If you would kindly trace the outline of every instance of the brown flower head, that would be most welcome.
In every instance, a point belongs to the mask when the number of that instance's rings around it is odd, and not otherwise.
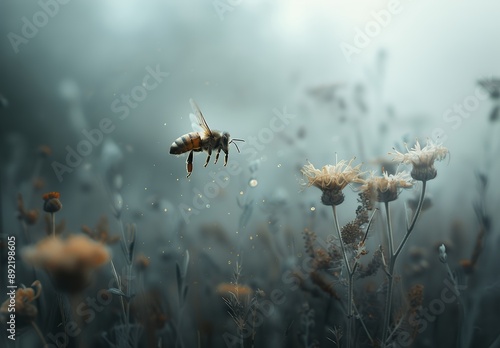
[[[62,209],[62,204],[59,199],[60,197],[60,193],[58,192],[50,192],[43,195],[44,204],[43,207],[44,212],[53,213],[57,212]]]
[[[400,172],[393,175],[392,174],[388,175],[385,171],[382,176],[375,176],[372,171],[370,178],[366,179],[360,190],[371,196],[370,197],[374,200],[381,202],[388,202],[396,200],[399,194],[401,189],[411,188],[413,184],[412,180],[407,172]]]
[[[27,326],[35,319],[38,312],[37,308],[31,303],[40,296],[42,289],[41,282],[37,280],[32,283],[31,287],[27,288],[23,286],[17,289],[15,293],[15,297],[11,297],[4,301],[0,308],[0,313],[7,317],[12,312],[8,309],[13,307],[14,305],[16,318],[16,327],[21,328]]]
[[[411,173],[412,178],[419,181],[427,181],[435,178],[437,174],[437,171],[434,166],[434,162],[443,160],[449,153],[448,149],[445,147],[428,140],[426,146],[422,148],[417,139],[415,146],[410,150],[406,144],[405,145],[407,152],[404,154],[396,150],[394,153],[388,153],[393,156],[393,160],[396,161],[407,164],[411,164],[413,167]]]
[[[47,237],[39,242],[34,246],[30,246],[22,250],[22,255],[25,261],[37,267],[45,269],[51,276],[55,285],[59,290],[71,293],[76,293],[82,290],[89,284],[91,275],[94,270],[105,263],[110,259],[110,254],[107,248],[100,243],[96,242],[85,236],[81,235],[74,235],[65,240],[58,237]]]
[[[321,199],[323,204],[332,206],[341,204],[344,200],[344,195],[342,191],[346,186],[352,183],[362,183],[361,175],[363,174],[361,171],[361,163],[354,167],[350,166],[354,159],[353,157],[349,162],[342,160],[335,165],[324,165],[321,169],[317,169],[310,163],[304,166],[301,171],[303,175],[307,178],[306,186],[315,186],[322,190],[323,194]]]

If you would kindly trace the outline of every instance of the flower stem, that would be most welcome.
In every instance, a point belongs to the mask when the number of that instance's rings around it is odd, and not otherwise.
[[[52,236],[55,237],[56,235],[55,230],[56,232],[55,223],[55,214],[53,211],[51,214],[51,222],[52,232]]]
[[[383,331],[382,336],[383,338],[382,343],[382,347],[385,347],[389,328],[392,306],[393,282],[394,270],[397,258],[402,250],[415,226],[417,220],[421,212],[425,196],[426,186],[426,181],[422,181],[423,183],[419,201],[415,213],[409,226],[407,226],[407,230],[405,236],[394,253],[393,250],[394,246],[393,241],[393,233],[389,206],[388,202],[385,202],[386,217],[388,228],[389,249],[388,256],[389,256],[388,269],[386,273],[388,277],[388,284],[385,308]]]
[[[401,251],[405,244],[410,234],[415,226],[415,224],[421,212],[425,196],[426,186],[426,181],[421,182],[423,183],[420,197],[418,205],[411,223],[409,227],[407,227],[407,231],[402,241],[396,251],[394,255],[394,258],[398,258],[397,257]]]
[[[335,226],[337,231],[345,264],[348,275],[348,288],[347,311],[347,332],[346,336],[347,340],[347,348],[350,348],[351,344],[351,333],[353,325],[352,324],[353,319],[354,319],[352,311],[353,305],[353,291],[352,287],[353,279],[353,272],[351,272],[351,268],[348,260],[347,255],[346,249],[342,238],[340,229],[336,210],[336,206],[332,206]]]
[[[382,347],[385,347],[385,343],[387,336],[390,321],[391,313],[392,302],[393,282],[393,274],[395,262],[395,257],[393,257],[393,236],[391,219],[390,214],[389,202],[385,202],[385,207],[387,224],[389,245],[388,256],[389,254],[389,269],[387,273],[388,279],[388,285],[386,295],[386,299],[384,315],[384,320],[382,338]]]

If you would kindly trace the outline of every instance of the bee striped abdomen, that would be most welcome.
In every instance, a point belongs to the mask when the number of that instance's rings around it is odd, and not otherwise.
[[[181,154],[191,150],[198,150],[201,146],[201,139],[198,132],[191,132],[180,137],[175,140],[172,144],[170,148],[170,154]]]

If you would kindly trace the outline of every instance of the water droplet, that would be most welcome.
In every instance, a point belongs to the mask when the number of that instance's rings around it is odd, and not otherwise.
[[[250,236],[249,239],[252,240],[253,240],[253,236]]]
[[[310,209],[311,211],[315,211],[317,209],[315,207],[311,207]]]
[[[229,265],[231,265],[231,261],[229,259],[228,264]]]
[[[249,186],[252,187],[256,187],[258,185],[258,181],[255,179],[251,179],[249,182]]]
[[[276,166],[279,168],[282,166],[281,163]]]
[[[166,208],[165,207],[164,212],[167,212],[169,210]]]
[[[245,193],[242,191],[240,191],[239,194],[242,195]]]
[[[210,208],[210,204],[206,204],[206,207],[207,209]]]

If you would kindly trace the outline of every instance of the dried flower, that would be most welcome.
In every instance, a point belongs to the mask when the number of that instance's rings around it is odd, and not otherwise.
[[[365,266],[361,264],[359,266],[359,270],[357,274],[358,278],[363,278],[368,277],[374,275],[383,267],[382,248],[383,247],[379,247],[374,253],[370,262]]]
[[[342,160],[335,165],[324,165],[321,170],[316,168],[310,163],[304,166],[301,171],[308,181],[305,185],[309,186],[313,186],[317,187],[323,191],[322,198],[322,204],[333,206],[341,204],[344,200],[344,195],[342,191],[346,186],[352,183],[362,183],[361,175],[363,174],[361,171],[361,163],[354,167],[350,166],[354,159],[353,157],[349,162]]]
[[[371,173],[371,177],[365,181],[361,188],[361,191],[369,195],[374,200],[381,202],[388,202],[396,200],[399,194],[401,189],[412,188],[413,183],[408,173],[403,171],[395,174],[388,175],[385,171],[382,176],[375,176],[373,172]]]
[[[419,181],[427,181],[435,178],[437,174],[437,171],[434,166],[434,162],[443,160],[449,153],[448,149],[445,147],[428,140],[426,146],[422,148],[417,139],[415,146],[410,150],[406,144],[407,153],[403,154],[395,149],[395,153],[388,153],[393,156],[393,160],[396,161],[407,164],[412,164],[413,167],[411,173],[412,178]]]
[[[8,316],[9,312],[9,305],[14,304],[15,308],[16,322],[17,327],[21,328],[30,324],[35,319],[38,312],[37,308],[31,303],[40,296],[42,289],[41,281],[35,280],[29,288],[22,287],[17,289],[14,298],[12,297],[3,302],[0,308],[0,312],[4,315]]]
[[[71,293],[75,293],[81,291],[89,284],[91,275],[93,270],[107,262],[110,258],[110,254],[107,248],[100,243],[96,242],[85,236],[81,235],[74,235],[63,241],[58,237],[48,237],[42,240],[35,245],[25,248],[22,252],[23,259],[33,265],[44,269],[52,276],[55,286],[60,290]]]
[[[224,297],[224,298],[228,298],[234,296],[240,300],[252,297],[253,291],[249,286],[240,284],[228,283],[220,283],[216,289],[216,293]]]
[[[58,192],[50,192],[43,195],[44,204],[43,208],[45,212],[52,213],[58,212],[58,211],[62,209],[62,204],[59,199],[60,197],[60,193]]]
[[[360,227],[360,223],[356,220],[355,220],[348,223],[341,228],[341,233],[342,241],[347,245],[352,245],[359,241],[363,236],[364,234]]]
[[[30,210],[26,210],[24,206],[24,202],[21,194],[19,192],[17,200],[18,208],[17,206],[18,214],[18,218],[19,220],[23,220],[26,224],[30,225],[34,225],[37,222],[39,214],[37,210],[36,209]]]

